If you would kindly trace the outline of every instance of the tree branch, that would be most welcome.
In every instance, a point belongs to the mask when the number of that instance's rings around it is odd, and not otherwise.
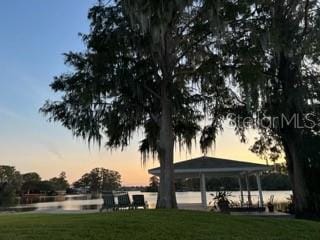
[[[149,93],[150,93],[160,100],[161,100],[161,96],[154,91],[150,88],[148,86],[147,87],[145,83],[143,86]]]
[[[305,35],[307,33],[308,27],[308,14],[309,4],[309,0],[306,0],[304,12],[304,29],[303,34]]]

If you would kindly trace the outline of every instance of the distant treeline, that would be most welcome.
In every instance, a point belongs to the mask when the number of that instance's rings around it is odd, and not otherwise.
[[[291,190],[290,181],[288,175],[281,174],[277,173],[273,173],[261,176],[261,184],[263,190]],[[237,178],[227,177],[221,178],[211,178],[207,180],[206,185],[208,191],[215,191],[219,190],[223,188],[227,190],[235,190],[235,191],[239,190],[239,183]],[[176,186],[177,190],[194,189],[200,189],[200,183],[199,179],[189,179],[184,181],[177,181]],[[256,179],[255,176],[249,176],[250,189],[255,190],[257,189]],[[242,178],[242,185],[245,189],[245,182]]]
[[[0,206],[8,206],[13,205],[17,203],[17,196],[22,198],[27,195],[34,194],[55,195],[60,191],[65,191],[69,186],[67,181],[65,172],[62,172],[58,177],[54,177],[48,180],[42,180],[39,174],[35,172],[31,172],[22,174],[18,171],[12,166],[0,166]]]
[[[283,173],[269,173],[261,176],[261,184],[263,190],[291,190],[291,186],[289,176]],[[238,178],[232,177],[222,177],[220,178],[207,178],[206,185],[207,191],[217,191],[222,189],[233,191],[239,191],[239,185]],[[195,178],[193,179],[186,179],[176,180],[175,187],[176,185],[176,191],[199,191],[200,187],[200,180]],[[153,192],[157,191],[158,179],[153,178],[150,179],[150,185],[144,190],[147,191]],[[250,176],[249,178],[250,190],[256,190],[257,188],[256,180],[255,176]],[[242,185],[244,188],[246,187],[244,179],[242,179]]]
[[[66,178],[66,173],[62,172],[58,177],[54,177],[48,180],[42,180],[38,173],[33,172],[22,174],[11,166],[0,166],[0,206],[6,206],[15,204],[19,196],[21,200],[25,196],[32,194],[51,195],[55,195],[60,192],[73,193],[85,193],[98,194],[104,191],[114,190],[141,191],[154,192],[158,191],[159,180],[156,176],[150,177],[150,184],[147,186],[141,186],[129,187],[121,186],[121,175],[117,171],[101,168],[96,168],[85,174],[70,186]],[[289,178],[287,174],[283,172],[281,173],[269,173],[261,176],[261,181],[263,190],[291,190]],[[238,178],[228,177],[223,178],[209,178],[206,182],[208,191],[217,191],[223,188],[227,190],[239,190]],[[185,179],[176,181],[176,191],[199,191],[200,187],[199,179]],[[249,177],[250,188],[253,190],[257,189],[256,179],[253,175]],[[245,187],[244,179],[242,185]]]
[[[52,196],[60,194],[90,193],[95,194],[99,193],[105,190],[118,190],[121,186],[121,175],[116,171],[100,168],[92,169],[89,173],[85,173],[80,179],[73,183],[71,188],[67,180],[65,172],[60,173],[59,177],[54,177],[48,180],[42,180],[39,174],[35,172],[31,172],[22,174],[12,166],[0,166],[0,207],[14,205],[18,203],[18,199],[20,199],[20,203],[24,203],[24,199],[35,198],[38,196]]]

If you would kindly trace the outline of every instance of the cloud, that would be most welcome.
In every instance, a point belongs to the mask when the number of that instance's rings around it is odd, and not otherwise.
[[[63,156],[58,149],[53,146],[46,146],[48,147],[48,151],[57,157],[62,160],[64,159]]]
[[[49,152],[55,156],[56,157],[60,159],[60,160],[64,160],[64,157],[63,156],[56,145],[54,143],[50,142],[46,141],[48,142],[41,142],[41,143],[47,150]]]

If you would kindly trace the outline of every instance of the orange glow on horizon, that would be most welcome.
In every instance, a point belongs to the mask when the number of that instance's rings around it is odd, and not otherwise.
[[[135,186],[147,185],[151,176],[148,173],[148,169],[159,166],[158,161],[150,159],[145,166],[142,165],[140,153],[138,151],[138,141],[136,141],[123,151],[120,150],[111,152],[104,149],[100,150],[94,148],[90,151],[86,145],[76,140],[70,145],[61,144],[52,149],[48,149],[37,145],[32,148],[25,149],[22,147],[15,152],[9,151],[2,151],[2,159],[15,159],[10,161],[2,161],[2,164],[15,166],[17,170],[23,173],[34,171],[39,173],[43,179],[48,179],[52,177],[57,176],[60,172],[65,171],[69,180],[70,184],[78,179],[85,173],[96,167],[103,167],[109,169],[118,171],[122,177],[122,185]],[[210,150],[207,155],[217,157],[236,160],[253,162],[265,164],[264,160],[259,159],[259,157],[247,150],[253,141],[253,133],[251,136],[252,141],[245,144],[240,143],[239,139],[234,135],[233,131],[226,129],[223,134],[218,136],[215,149]],[[194,146],[190,155],[187,150],[175,151],[175,162],[186,160],[191,158],[198,157],[203,155],[198,146]]]

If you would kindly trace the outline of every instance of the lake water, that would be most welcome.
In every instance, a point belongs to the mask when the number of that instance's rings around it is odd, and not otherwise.
[[[99,209],[103,201],[101,198],[97,199],[91,199],[91,195],[67,195],[64,201],[47,202],[43,202],[31,204],[20,205],[13,208],[12,210],[19,211],[31,211],[44,212],[67,211],[83,211],[90,210]],[[176,195],[178,204],[191,203],[201,203],[201,196],[200,192],[177,192]],[[278,203],[283,202],[287,202],[289,197],[293,193],[290,191],[263,191],[264,202],[267,202],[271,195],[274,195],[274,202]],[[154,208],[156,203],[157,193],[145,192],[138,192],[133,191],[129,192],[130,197],[134,194],[144,194],[146,202],[148,202],[149,208]],[[235,202],[240,202],[240,192],[235,191],[231,193],[230,201],[231,200]],[[258,191],[251,191],[252,200],[253,204],[258,202]],[[208,205],[212,200],[212,196],[209,194],[215,194],[215,192],[207,192],[207,197]],[[246,194],[244,197],[246,198]]]

